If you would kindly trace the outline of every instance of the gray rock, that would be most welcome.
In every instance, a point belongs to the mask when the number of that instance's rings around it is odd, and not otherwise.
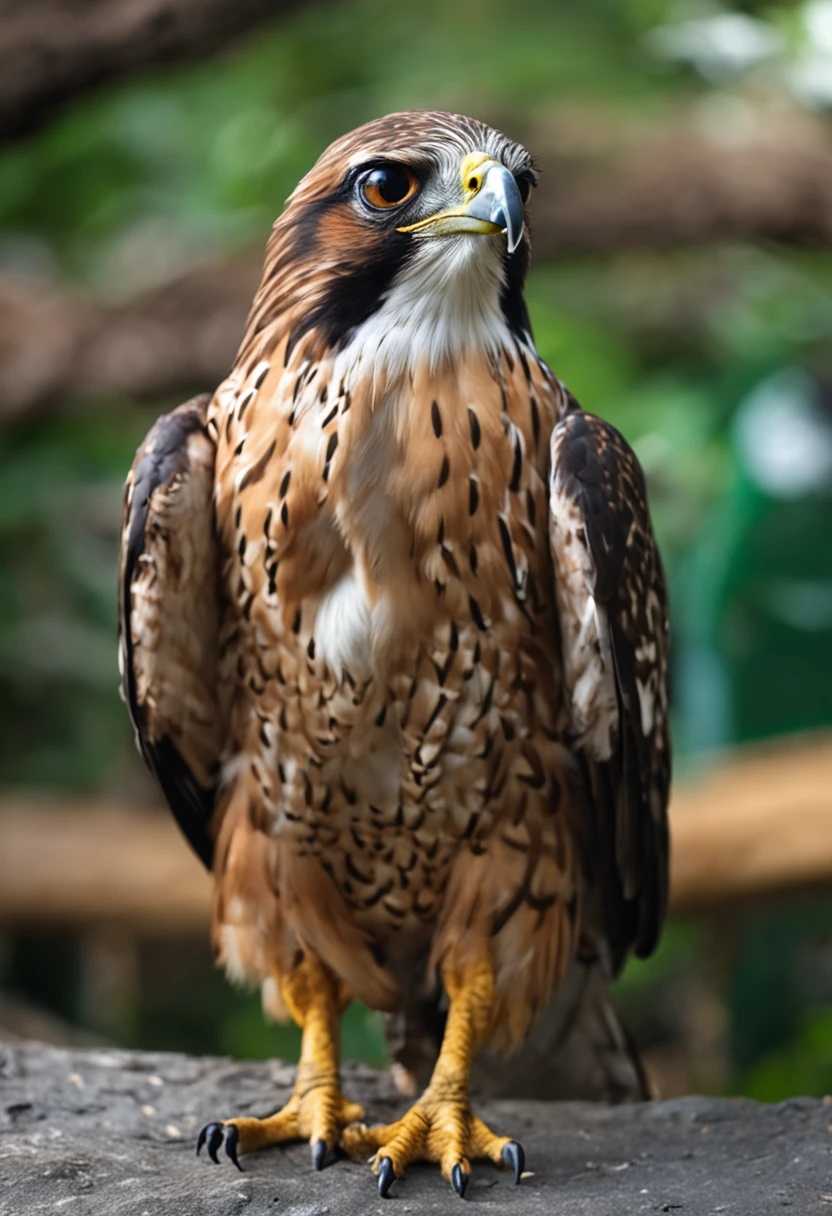
[[[460,1202],[433,1166],[414,1166],[394,1187],[395,1200],[380,1201],[368,1166],[339,1160],[319,1174],[311,1169],[309,1146],[295,1145],[246,1156],[242,1175],[227,1161],[218,1167],[194,1155],[197,1132],[206,1121],[234,1114],[264,1114],[282,1104],[289,1092],[294,1071],[287,1065],[186,1057],[174,1054],[71,1050],[27,1044],[0,1046],[0,1214],[56,1213],[65,1216],[308,1216],[377,1213],[394,1216],[455,1212]],[[820,1101],[799,1099],[768,1107],[748,1101],[690,1098],[614,1109],[585,1103],[486,1102],[478,1109],[496,1130],[516,1136],[525,1146],[530,1174],[516,1190],[506,1174],[478,1163],[464,1202],[523,1216],[557,1212],[570,1216],[618,1216],[678,1212],[682,1216],[759,1216],[791,1209],[795,1214],[822,1213],[832,1206],[832,1108]],[[345,1092],[365,1104],[370,1119],[386,1120],[405,1107],[387,1078],[360,1066],[346,1066]]]

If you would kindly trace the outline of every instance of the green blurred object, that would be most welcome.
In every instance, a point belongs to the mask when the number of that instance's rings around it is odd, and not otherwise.
[[[294,1061],[298,1059],[300,1048],[300,1030],[294,1023],[280,1024],[265,1021],[258,996],[252,996],[221,1024],[220,1050],[236,1057],[249,1058],[271,1058],[275,1056]],[[389,1061],[384,1038],[382,1016],[355,1001],[346,1011],[341,1022],[342,1058],[360,1060],[374,1067],[384,1067]]]
[[[781,1047],[762,1058],[744,1077],[743,1093],[761,1101],[776,1102],[793,1093],[823,1096],[832,1094],[832,1011],[825,1009],[812,1012],[803,1017],[794,1036]]]
[[[764,380],[742,401],[732,425],[732,480],[688,555],[681,611],[687,646],[680,690],[688,721],[698,733],[686,741],[697,749],[825,726],[832,720],[832,546],[823,539],[832,535],[832,402],[822,383],[804,372],[787,369]]]

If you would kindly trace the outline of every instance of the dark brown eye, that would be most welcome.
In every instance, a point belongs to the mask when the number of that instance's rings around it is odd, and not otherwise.
[[[522,174],[515,179],[517,183],[523,204],[527,202],[530,194],[532,183],[531,177],[526,174]]]
[[[370,171],[360,184],[364,199],[374,207],[385,209],[396,206],[406,201],[415,193],[418,183],[414,174],[404,166],[394,165],[380,166]]]

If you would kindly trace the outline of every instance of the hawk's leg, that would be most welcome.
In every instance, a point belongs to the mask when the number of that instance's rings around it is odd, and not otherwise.
[[[212,1160],[217,1161],[217,1150],[224,1144],[226,1153],[236,1165],[238,1152],[247,1152],[290,1140],[307,1139],[311,1142],[313,1162],[317,1169],[322,1168],[328,1150],[336,1144],[343,1127],[363,1117],[363,1108],[345,1098],[340,1089],[339,1066],[339,1021],[344,1002],[339,999],[338,987],[331,973],[315,958],[308,955],[281,985],[281,993],[294,1019],[302,1028],[302,1045],[293,1093],[285,1106],[273,1115],[263,1118],[239,1117],[209,1124],[200,1132],[197,1153],[205,1143]]]
[[[368,1128],[361,1125],[344,1129],[341,1146],[354,1157],[373,1153],[372,1166],[378,1177],[380,1195],[386,1196],[393,1182],[411,1161],[439,1162],[443,1175],[462,1196],[471,1172],[470,1159],[484,1158],[513,1169],[518,1183],[524,1164],[522,1147],[513,1140],[495,1135],[469,1108],[469,1076],[474,1057],[487,1038],[491,1022],[494,981],[491,961],[481,960],[464,968],[443,970],[443,979],[450,1003],[444,1039],[428,1088],[401,1120],[387,1126]]]

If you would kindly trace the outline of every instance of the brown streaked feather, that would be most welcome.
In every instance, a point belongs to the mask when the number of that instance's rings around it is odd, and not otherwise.
[[[517,1049],[545,1007],[552,990],[562,981],[572,955],[579,925],[578,877],[570,839],[562,817],[554,816],[542,824],[541,839],[525,822],[493,839],[479,855],[461,851],[454,862],[433,947],[433,966],[462,966],[489,943],[495,969],[495,1000],[490,1049],[504,1055]]]
[[[611,1001],[607,976],[598,961],[574,956],[547,1009],[530,1032],[522,1047],[508,1059],[487,1052],[476,1061],[471,1078],[472,1092],[492,1098],[552,1101],[584,1100],[616,1104],[646,1100],[653,1096],[639,1053]]]
[[[440,914],[451,927],[468,918],[467,898],[446,875],[489,870],[494,906],[479,901],[471,934],[491,938],[497,905],[507,904],[494,946],[500,958],[501,992],[511,993],[503,1040],[518,1041],[568,962],[578,905],[576,868],[566,807],[558,810],[554,772],[571,761],[554,740],[553,688],[539,686],[538,671],[558,662],[551,606],[528,589],[548,586],[552,574],[545,537],[528,519],[545,520],[545,447],[535,444],[535,426],[552,430],[560,401],[537,362],[528,372],[540,403],[533,412],[521,361],[495,365],[472,360],[448,372],[416,371],[405,410],[376,411],[373,393],[353,384],[350,408],[324,361],[316,369],[313,404],[297,409],[309,386],[296,393],[297,372],[268,373],[239,423],[237,402],[246,396],[253,371],[228,385],[214,402],[221,447],[217,467],[235,471],[218,483],[218,526],[228,561],[238,568],[243,605],[251,596],[250,625],[264,640],[262,662],[267,678],[250,680],[263,719],[278,719],[278,773],[294,762],[295,792],[273,790],[299,822],[319,822],[307,841],[333,874],[324,873],[317,860],[309,871],[309,890],[294,932],[312,948],[313,919],[343,891],[363,933],[377,934],[400,914],[428,925]],[[395,630],[376,638],[376,663],[389,670],[391,709],[377,695],[367,707],[322,664],[313,627],[322,595],[354,564],[360,567],[370,603],[383,592],[396,607]],[[318,740],[320,764],[366,720],[398,736],[402,767],[403,831],[358,803],[350,835],[338,825],[327,847],[324,822],[342,824],[353,793],[340,782],[329,790],[311,760]],[[539,806],[529,817],[533,826],[547,804],[553,819],[538,828],[546,844],[534,874],[526,875],[527,828],[506,825],[507,845],[489,838],[495,816],[510,815],[529,798]],[[315,951],[333,951],[332,967],[342,975],[365,947],[364,939],[336,952],[334,926],[344,907],[314,930]],[[485,814],[472,836],[473,851],[453,843],[475,812],[465,812],[458,829],[443,823],[454,802],[470,803],[472,780]],[[388,850],[409,884],[399,897],[373,876]],[[460,785],[429,793],[443,765],[458,747]],[[515,962],[533,946],[541,965],[526,969],[526,987],[512,983]],[[253,748],[271,765],[261,743],[244,730],[236,747]],[[246,476],[274,442],[273,456],[256,480]],[[481,782],[474,779],[467,748],[483,756]],[[469,477],[481,484],[476,512],[470,513]],[[375,461],[381,476],[356,478],[356,469]],[[373,1003],[389,1006],[391,997],[376,990]],[[530,735],[544,726],[549,735],[534,745]],[[434,400],[441,415],[440,435],[432,421]],[[470,548],[478,554],[477,571],[470,569]]]
[[[158,420],[139,449],[125,487],[119,586],[120,658],[123,697],[128,707],[140,750],[160,784],[187,838],[205,864],[210,866],[212,845],[208,832],[223,736],[217,698],[219,605],[212,503],[215,447],[206,427],[208,395],[196,398]]]
[[[318,858],[300,854],[287,847],[282,850],[280,869],[281,897],[286,917],[301,944],[332,969],[353,995],[375,1009],[390,1010],[397,1007],[399,996],[395,980],[374,958],[371,937],[357,926],[348,904]]]
[[[650,521],[643,475],[635,454],[619,433],[605,421],[575,408],[556,426],[552,438],[550,541],[555,568],[572,732],[584,762],[588,783],[586,857],[590,880],[603,907],[603,930],[617,971],[629,947],[648,955],[656,944],[667,906],[668,854],[667,806],[672,765],[668,721],[668,613],[663,571]]]
[[[231,980],[244,985],[253,984],[290,969],[292,964],[291,953],[298,946],[285,929],[276,877],[278,865],[278,843],[257,826],[257,792],[242,782],[234,786],[217,804],[219,827],[214,865],[214,891],[211,934],[217,960]],[[279,1006],[270,1010],[273,1016],[281,1013]]]

